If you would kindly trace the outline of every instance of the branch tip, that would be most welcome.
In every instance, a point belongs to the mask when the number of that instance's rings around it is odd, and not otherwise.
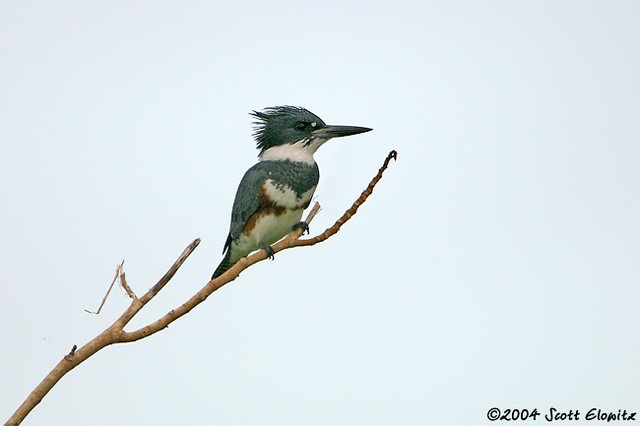
[[[304,239],[303,240],[297,239],[293,242],[292,247],[312,245],[323,241],[337,233],[348,220],[355,215],[358,209],[367,199],[381,178],[384,172],[387,168],[391,159],[397,160],[398,152],[392,149],[386,157],[378,172],[373,178],[357,200],[355,200],[351,207],[330,227],[326,229],[323,233],[312,238]]]

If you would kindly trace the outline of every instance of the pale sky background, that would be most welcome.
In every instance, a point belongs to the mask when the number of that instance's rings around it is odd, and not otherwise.
[[[358,196],[392,148],[400,155],[356,217],[324,245],[281,252],[274,262],[259,263],[172,326],[147,340],[107,348],[65,376],[26,420],[25,425],[490,425],[485,413],[491,408],[640,410],[640,25],[639,1],[328,1],[317,2],[7,1],[0,3],[0,330],[0,417],[3,422],[73,345],[83,345],[110,324],[129,304],[124,292],[116,289],[99,317],[83,311],[96,308],[122,258],[129,282],[140,295],[157,280],[196,236],[203,241],[171,283],[134,321],[133,327],[146,324],[179,305],[203,286],[219,262],[237,182],[256,160],[249,111],[284,104],[304,106],[330,123],[373,127],[374,132],[329,142],[315,155],[322,174],[316,196],[324,209],[311,225],[312,235],[324,231]]]

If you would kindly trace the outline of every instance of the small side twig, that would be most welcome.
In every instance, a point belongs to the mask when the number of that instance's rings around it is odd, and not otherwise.
[[[123,268],[123,264],[118,265],[118,273],[122,287],[123,287],[127,294],[131,299],[135,300],[138,298],[137,297],[131,288],[128,284],[126,280],[125,273]]]
[[[91,314],[98,315],[103,307],[115,283],[119,276],[120,272],[122,269],[124,263],[124,259],[116,268],[116,271],[113,279],[99,306],[99,307],[96,312],[85,309],[84,310],[84,311]]]
[[[77,345],[74,344],[72,348],[69,353],[65,357],[65,359],[70,360],[74,355],[77,349]]]

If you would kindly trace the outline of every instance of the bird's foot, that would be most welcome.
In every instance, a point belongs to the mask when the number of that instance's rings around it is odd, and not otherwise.
[[[303,230],[302,235],[304,235],[305,231],[308,235],[310,231],[309,226],[305,221],[301,221],[292,227],[294,231],[301,228]]]
[[[267,253],[268,259],[273,260],[274,260],[275,256],[275,252],[271,246],[263,243],[259,243],[260,248],[264,250]]]

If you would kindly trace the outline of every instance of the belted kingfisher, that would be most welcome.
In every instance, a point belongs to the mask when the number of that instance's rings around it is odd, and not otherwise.
[[[253,111],[251,115],[255,118],[253,135],[259,150],[259,162],[247,171],[240,182],[233,205],[229,234],[223,248],[224,258],[213,274],[212,279],[221,275],[243,257],[256,250],[264,249],[273,260],[274,251],[270,246],[297,228],[308,230],[308,225],[301,221],[303,212],[309,205],[319,180],[319,169],[312,156],[319,147],[330,139],[367,132],[373,129],[363,127],[326,125],[320,118],[304,108],[288,106],[268,107],[262,112]]]

